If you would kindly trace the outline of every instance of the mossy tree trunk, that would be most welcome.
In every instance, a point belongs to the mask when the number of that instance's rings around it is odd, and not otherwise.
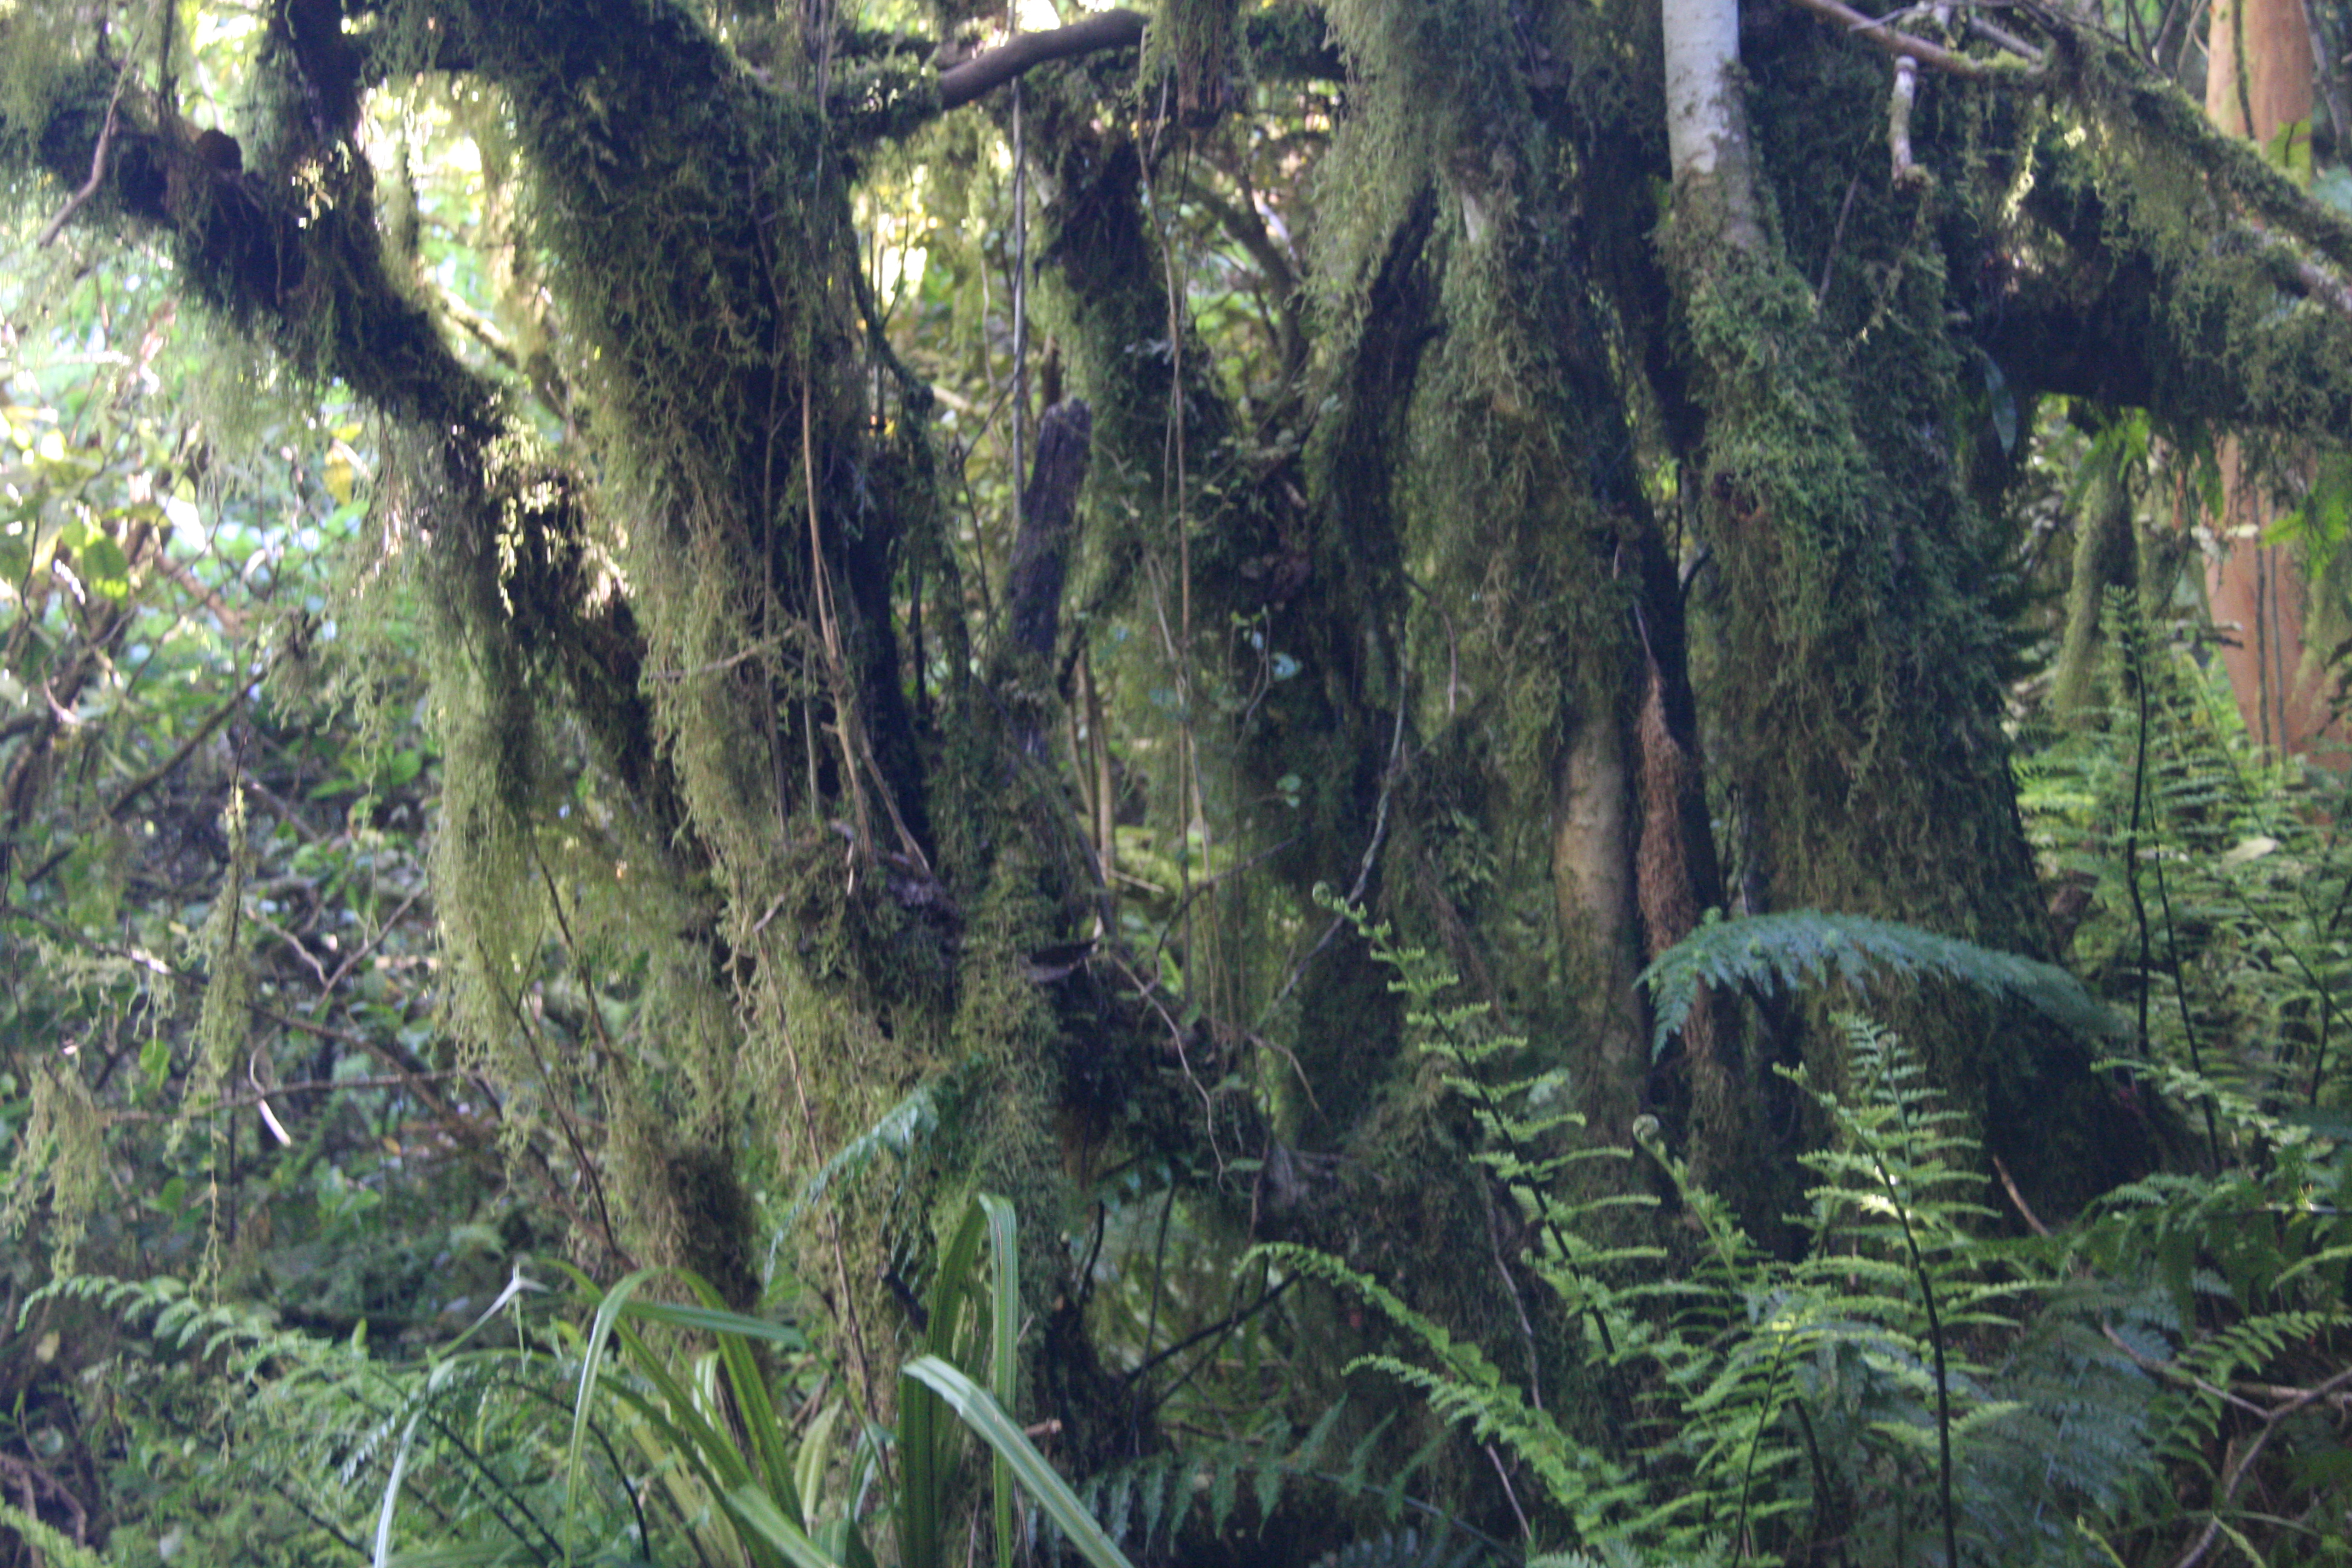
[[[1969,404],[1971,369],[1945,320],[1951,301],[1943,257],[1921,243],[1944,201],[1927,169],[1895,163],[1880,140],[1893,69],[1801,24],[1779,36],[1752,110],[1736,92],[1738,28],[1727,6],[1694,4],[1667,10],[1676,165],[1675,211],[1662,247],[1690,349],[1688,393],[1698,411],[1686,457],[1721,577],[1714,596],[1722,762],[1744,822],[1743,889],[1750,910],[1809,908],[1900,918],[1998,948],[2041,955],[2048,944],[2008,767],[1992,645],[1999,629],[1979,586],[2000,571],[2000,537],[1970,490],[1982,412]],[[2021,1033],[2021,1021],[1945,996],[1901,1017],[1990,1142],[2038,1195],[2080,1199],[2130,1165],[2136,1154],[2117,1140],[2125,1116],[2093,1082],[2080,1047]],[[1824,1030],[1803,1047],[1817,1078],[1838,1076]],[[1823,163],[1853,172],[1842,200],[1823,189]],[[1675,41],[1677,20],[1718,53]],[[1833,228],[1807,231],[1828,210]]]
[[[1093,902],[1083,847],[996,695],[981,689],[924,429],[930,401],[870,331],[849,212],[848,143],[803,82],[763,80],[684,7],[587,4],[384,7],[352,33],[333,3],[281,6],[265,32],[257,73],[271,114],[247,126],[234,167],[152,91],[118,100],[92,213],[170,232],[197,289],[311,375],[341,377],[384,415],[392,473],[377,512],[389,563],[411,563],[439,618],[433,655],[447,769],[436,868],[464,1059],[498,1085],[514,1152],[563,1167],[549,1194],[575,1212],[584,1255],[606,1268],[632,1259],[695,1267],[749,1306],[768,1237],[751,1194],[791,1186],[911,1089],[927,1089],[949,1133],[924,1169],[943,1199],[980,1187],[1012,1194],[1029,1223],[1033,1289],[1048,1307],[1063,1274],[1065,1058],[1102,1005],[1085,978],[1041,981],[1030,956],[1077,935]],[[596,479],[542,447],[508,395],[451,353],[382,237],[355,107],[368,88],[431,67],[457,67],[496,96],[597,430]],[[812,1282],[835,1300],[869,1394],[896,1362],[883,1263],[929,1220],[922,1205],[810,1246]],[[114,83],[64,55],[53,60],[44,120],[10,126],[16,152],[88,172]],[[627,1022],[559,1052],[533,1024],[526,994],[550,951],[590,989],[622,987]],[[919,580],[936,596],[925,645],[904,641],[897,592]],[[925,712],[908,699],[910,658],[948,671]]]

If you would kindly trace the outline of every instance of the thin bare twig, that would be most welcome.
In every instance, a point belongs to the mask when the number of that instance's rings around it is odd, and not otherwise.
[[[2210,1552],[2221,1529],[2221,1515],[2265,1446],[2288,1415],[2330,1396],[2337,1390],[2352,1383],[2352,1368],[2347,1368],[2329,1379],[2263,1413],[2263,1426],[2228,1470],[2213,1504],[2210,1520],[2197,1539],[2176,1559],[2171,1568],[2195,1568]],[[2248,1403],[2229,1395],[2234,1405]]]
[[[2047,1239],[2053,1233],[2027,1204],[2005,1164],[1998,1155],[1992,1155],[1991,1162],[2004,1190],[2023,1220],[2036,1236]]]
[[[386,921],[376,934],[345,958],[335,972],[325,978],[321,1000],[331,994],[352,971],[382,944],[407,913],[425,895],[428,889],[421,887],[409,895]]]
[[[1971,33],[2039,67],[2046,58],[2043,51],[2004,29],[1973,14],[1968,17],[1967,26]]]
[[[184,764],[247,700],[250,692],[270,675],[280,655],[274,653],[268,666],[249,680],[240,682],[235,693],[199,724],[168,759],[130,782],[101,808],[101,816],[110,822]],[[72,852],[73,844],[62,845],[23,877],[27,888],[46,879]]]
[[[2158,1379],[2190,1389],[2228,1405],[2257,1419],[2269,1420],[2271,1414],[2269,1410],[2229,1390],[2186,1373],[2170,1363],[2147,1357],[2129,1344],[2111,1325],[2102,1323],[2103,1336],[2140,1370]]]
[[[771,636],[732,654],[690,668],[649,670],[645,678],[650,681],[672,683],[724,672],[753,658],[762,657],[782,649],[784,638]]]
[[[113,135],[118,125],[121,98],[129,79],[131,62],[127,57],[116,82],[94,150],[89,178],[45,227],[37,243],[45,249],[55,242],[72,216],[94,195],[104,180]]]
[[[2025,86],[2040,85],[2042,72],[2037,68],[2020,70],[1956,52],[1889,26],[1836,0],[1794,0],[1799,6],[1840,24],[1867,42],[1899,58],[1907,58],[1951,75],[1966,79]]]
[[[1533,1537],[1531,1526],[1517,1500],[1507,1471],[1495,1446],[1490,1442],[1482,1447],[1495,1468],[1512,1511],[1522,1531],[1523,1539],[1532,1542]]]

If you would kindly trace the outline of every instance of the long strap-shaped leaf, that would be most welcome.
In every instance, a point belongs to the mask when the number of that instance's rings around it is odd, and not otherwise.
[[[631,1297],[659,1270],[646,1268],[625,1277],[604,1296],[593,1319],[583,1357],[580,1382],[576,1394],[572,1428],[567,1451],[563,1541],[566,1568],[573,1559],[570,1522],[578,1516],[577,1499],[583,1451],[604,1350]]]
[[[731,1510],[779,1551],[782,1552],[794,1568],[840,1568],[840,1564],[819,1547],[795,1522],[788,1520],[774,1500],[758,1486],[746,1485],[726,1495]]]
[[[937,1396],[901,1375],[898,1435],[899,1464],[896,1506],[900,1568],[943,1568],[945,1524],[941,1510],[957,1461],[953,1436]],[[925,1344],[930,1352],[947,1361],[959,1355],[958,1332],[967,1308],[984,1312],[986,1301],[972,1289],[983,1232],[983,1211],[976,1205],[968,1210],[938,1257],[929,1296]]]
[[[621,1280],[601,1300],[586,1346],[568,1466],[566,1519],[572,1516],[591,1398],[610,1343],[618,1343],[651,1396],[618,1380],[608,1384],[611,1393],[655,1428],[676,1458],[740,1520],[737,1500],[744,1492],[757,1492],[768,1499],[776,1517],[797,1520],[803,1510],[793,1479],[792,1455],[750,1344],[756,1339],[794,1346],[805,1342],[797,1331],[724,1310],[713,1288],[689,1273],[673,1272],[704,1301],[699,1307],[634,1300],[635,1292],[659,1270],[642,1270]],[[715,1387],[704,1398],[628,1325],[633,1318],[710,1332],[716,1341],[719,1368],[745,1430],[748,1453],[730,1435]]]
[[[391,1537],[399,1490],[404,1478],[413,1439],[424,1414],[421,1409],[412,1414],[404,1425],[397,1444],[382,1502],[371,1555],[372,1568],[385,1568],[389,1560]]]
[[[1010,1201],[993,1194],[982,1194],[977,1200],[986,1216],[993,1267],[990,1330],[989,1371],[992,1389],[999,1406],[1009,1412],[1016,1404],[1019,1284],[1017,1221]],[[994,1520],[998,1563],[1014,1563],[1014,1512],[1013,1479],[1008,1460],[1000,1453],[992,1462]]]
[[[995,1398],[959,1370],[935,1355],[924,1355],[908,1363],[903,1373],[937,1393],[966,1425],[987,1443],[1084,1557],[1097,1568],[1133,1568],[1064,1479],[1054,1470]]]

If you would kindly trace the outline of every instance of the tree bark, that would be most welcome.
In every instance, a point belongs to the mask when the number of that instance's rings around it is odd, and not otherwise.
[[[2305,645],[2308,591],[2297,552],[2289,545],[2264,543],[2262,535],[2276,516],[2260,475],[2250,469],[2242,444],[2231,437],[2221,443],[2221,507],[2210,522],[2217,541],[2205,563],[2208,603],[2234,696],[2249,733],[2268,752],[2310,757],[2320,742],[2338,732],[2327,682]],[[2315,65],[2304,0],[2216,0],[2210,22],[2205,108],[2217,127],[2266,148],[2284,132],[2297,126],[2308,157]]]

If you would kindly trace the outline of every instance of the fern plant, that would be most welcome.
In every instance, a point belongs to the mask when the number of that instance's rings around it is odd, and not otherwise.
[[[2116,1539],[2188,1537],[2200,1552],[2224,1540],[2267,1561],[2338,1560],[2311,1547],[2341,1539],[2341,1521],[2352,1497],[2352,1469],[2341,1435],[2314,1415],[2352,1388],[2352,1167],[2344,1139],[2316,1131],[2306,1120],[2265,1112],[2248,1097],[2177,1068],[2142,1068],[2150,1085],[2211,1107],[2223,1144],[2260,1150],[2259,1157],[2211,1173],[2158,1174],[2118,1190],[2063,1238],[2074,1270],[2131,1292],[2136,1314],[2106,1313],[2106,1335],[2154,1386],[2146,1432],[2172,1468],[2177,1482],[2119,1500],[2107,1531]]]
[[[1822,1294],[1822,1307],[1839,1321],[1835,1342],[1887,1386],[1853,1409],[1883,1400],[1889,1411],[1871,1422],[1873,1436],[1889,1445],[1896,1473],[1927,1468],[1935,1481],[1935,1518],[1948,1563],[1960,1563],[1955,1449],[1978,1427],[2004,1418],[2011,1409],[1990,1390],[1985,1371],[1962,1354],[1963,1335],[2015,1326],[2006,1310],[2032,1287],[2027,1279],[1983,1272],[1983,1249],[1973,1235],[1991,1213],[1975,1200],[1974,1145],[1953,1131],[1958,1114],[1936,1107],[1918,1063],[1892,1035],[1851,1014],[1842,1019],[1850,1060],[1864,1089],[1853,1101],[1819,1093],[1840,1134],[1833,1145],[1803,1157],[1821,1182],[1811,1191],[1812,1247],[1796,1272]],[[1890,1497],[1900,1534],[1905,1498],[1899,1489]]]
[[[2095,1039],[2119,1032],[2120,1020],[2066,969],[1893,921],[1817,910],[1796,910],[1728,919],[1714,911],[1686,938],[1658,956],[1640,978],[1654,998],[1654,1048],[1660,1051],[1685,1022],[1704,986],[1798,991],[1837,978],[1857,990],[1877,974],[1944,978],[2029,1005],[2068,1029]]]
[[[172,1276],[137,1281],[79,1274],[56,1279],[25,1304],[27,1315],[46,1300],[110,1314],[130,1330],[104,1373],[102,1416],[114,1447],[143,1459],[147,1526],[117,1532],[112,1547],[125,1555],[170,1552],[176,1563],[305,1565],[338,1552],[364,1559],[388,1457],[405,1423],[424,1410],[417,1430],[421,1451],[448,1445],[499,1457],[514,1475],[549,1447],[547,1406],[530,1407],[510,1374],[511,1360],[458,1353],[431,1387],[416,1370],[378,1354],[362,1331],[335,1341],[282,1329],[269,1314],[233,1301],[208,1302]],[[482,1508],[500,1484],[436,1465],[423,1480],[425,1510],[451,1518]],[[546,1501],[545,1492],[499,1500],[520,1523],[534,1516]]]
[[[1507,1449],[1540,1484],[1575,1550],[1606,1562],[1783,1561],[1834,1549],[1872,1562],[2007,1563],[2064,1560],[2084,1538],[2052,1522],[2126,1496],[2154,1462],[2147,1447],[2116,1438],[2144,1414],[2150,1388],[2119,1353],[2085,1359],[2077,1319],[2045,1311],[2049,1352],[1992,1354],[2021,1345],[2019,1325],[2056,1296],[2058,1280],[2032,1257],[1982,1241],[1976,1152],[1899,1038],[1860,1017],[1842,1019],[1852,1069],[1844,1096],[1812,1090],[1836,1136],[1806,1162],[1816,1181],[1801,1225],[1811,1245],[1794,1263],[1766,1257],[1644,1124],[1640,1134],[1675,1185],[1699,1243],[1680,1279],[1639,1279],[1625,1266],[1658,1260],[1659,1250],[1595,1242],[1601,1205],[1570,1194],[1560,1175],[1590,1152],[1564,1146],[1574,1127],[1547,1075],[1512,1077],[1495,1069],[1520,1043],[1488,1027],[1483,1008],[1444,1004],[1453,980],[1436,962],[1365,924],[1376,953],[1391,966],[1422,1047],[1440,1057],[1448,1084],[1469,1100],[1487,1141],[1479,1153],[1533,1217],[1532,1269],[1586,1325],[1589,1357],[1601,1373],[1631,1382],[1657,1419],[1594,1437],[1570,1431],[1484,1352],[1340,1259],[1298,1247],[1267,1247],[1265,1257],[1359,1296],[1401,1331],[1416,1353],[1370,1355],[1357,1363],[1406,1381],[1477,1440]],[[1902,927],[1881,931],[1816,921],[1866,963],[1924,954],[1961,973],[1988,968],[1980,950],[1952,952]],[[2024,1518],[2000,1491],[2017,1476],[2029,1441],[2088,1426],[2100,1436],[2042,1475],[2043,1511]],[[1718,956],[1688,965],[1688,973],[1811,973],[1750,931],[1738,959]],[[2006,971],[2046,997],[2068,994],[2053,974]],[[2067,1003],[2087,1023],[2098,1011],[2077,995]]]
[[[2218,667],[2200,668],[2189,647],[2162,638],[2130,595],[2115,595],[2105,607],[2110,646],[2106,706],[2095,721],[2043,743],[2021,763],[2021,806],[2043,863],[2083,907],[2072,937],[2075,964],[2131,1024],[2137,1048],[2273,1110],[2342,1113],[2352,1044],[2352,847],[2344,841],[2344,778],[2294,760],[2266,759],[2247,734]],[[2216,1167],[2225,1160],[2218,1112],[2204,1119],[2208,1159]]]

